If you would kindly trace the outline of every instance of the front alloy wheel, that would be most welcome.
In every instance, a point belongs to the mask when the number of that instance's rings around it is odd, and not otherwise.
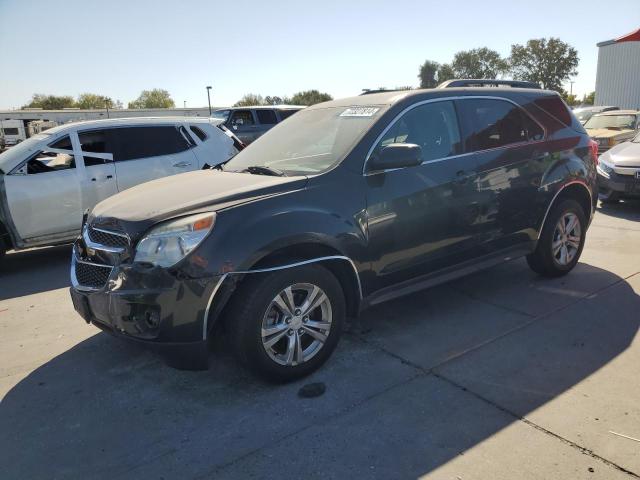
[[[271,359],[280,365],[293,366],[300,365],[310,360],[322,349],[330,333],[332,318],[332,310],[330,301],[324,291],[319,286],[305,283],[290,285],[273,298],[263,318],[261,335],[263,347]]]
[[[279,270],[264,274],[251,274],[235,293],[226,318],[236,352],[243,363],[260,375],[276,381],[289,381],[309,374],[321,366],[331,354],[337,344],[341,332],[346,310],[344,295],[340,283],[331,272],[319,265],[308,265],[303,267]]]

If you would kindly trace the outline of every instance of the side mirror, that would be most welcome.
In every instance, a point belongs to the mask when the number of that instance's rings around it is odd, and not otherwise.
[[[422,163],[422,151],[421,147],[415,144],[393,143],[383,147],[380,151],[377,156],[371,158],[369,164],[370,170],[375,171],[416,166]]]

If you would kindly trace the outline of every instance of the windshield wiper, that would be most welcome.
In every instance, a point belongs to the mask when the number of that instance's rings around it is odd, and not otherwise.
[[[245,168],[242,172],[247,172],[253,174],[259,175],[282,176],[286,176],[284,172],[280,170],[271,167],[263,166],[255,165],[257,166],[250,166]]]

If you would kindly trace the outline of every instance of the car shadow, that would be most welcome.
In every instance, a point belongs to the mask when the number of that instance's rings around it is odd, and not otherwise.
[[[481,272],[460,283],[455,282],[380,305],[365,313],[361,323],[365,332],[347,334],[329,364],[305,381],[281,386],[266,385],[236,366],[221,340],[212,353],[212,368],[207,372],[188,372],[169,369],[153,354],[100,332],[29,373],[9,391],[0,404],[0,449],[3,453],[3,478],[190,478],[196,476],[277,478],[283,471],[293,478],[309,472],[305,457],[289,454],[299,447],[312,448],[319,478],[344,478],[348,472],[363,472],[375,463],[375,478],[416,478],[441,466],[517,421],[513,415],[487,413],[488,406],[479,402],[470,408],[457,388],[433,385],[439,379],[420,371],[450,363],[508,331],[533,325],[531,317],[514,311],[496,323],[497,312],[460,292],[490,275],[494,284],[509,283],[515,273],[523,274],[525,266],[517,264],[493,273]],[[538,328],[534,334],[513,337],[502,351],[506,358],[490,360],[513,365],[518,377],[531,388],[518,391],[518,404],[508,409],[524,416],[575,386],[625,352],[637,334],[640,316],[600,315],[605,305],[575,315],[566,325],[554,320],[554,328]],[[609,272],[583,264],[575,277],[586,275],[615,289],[615,304],[629,312],[640,311],[640,298],[626,281]],[[327,394],[314,399],[300,399],[297,394],[301,384],[321,380],[326,383]],[[537,394],[541,361],[555,367],[555,373],[544,377],[544,395]],[[491,365],[481,356],[463,370],[471,377]],[[575,301],[575,294],[564,295],[558,279],[556,296],[567,299],[564,315]],[[254,455],[261,448],[268,452],[246,465],[237,459]],[[544,346],[544,355],[527,359],[526,353]],[[598,348],[568,348],[577,341]],[[358,408],[369,409],[377,418],[358,413]],[[388,453],[398,443],[400,455]],[[393,356],[410,357],[408,363]],[[539,282],[531,273],[526,279]]]
[[[602,214],[609,216],[627,220],[636,221],[636,222],[640,221],[640,199],[625,199],[616,204],[607,204],[599,202],[597,211]]]
[[[0,262],[0,301],[16,297],[28,295],[65,287],[70,285],[69,269],[71,254],[71,245],[66,245],[9,252]]]

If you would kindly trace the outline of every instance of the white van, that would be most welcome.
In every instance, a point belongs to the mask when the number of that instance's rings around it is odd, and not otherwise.
[[[83,213],[105,198],[138,184],[158,178],[217,165],[227,160],[243,148],[243,144],[229,131],[209,118],[163,117],[101,120],[81,122],[55,127],[25,140],[0,155],[0,257],[7,250],[66,243],[75,239],[81,227]]]
[[[23,141],[27,138],[24,123],[22,120],[0,120],[0,129],[5,141],[6,147],[15,145]]]

